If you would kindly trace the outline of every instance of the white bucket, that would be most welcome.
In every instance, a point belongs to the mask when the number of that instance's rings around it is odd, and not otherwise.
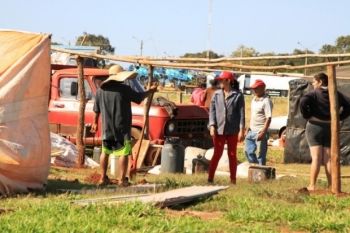
[[[119,174],[118,164],[119,158],[119,157],[114,156],[110,156],[110,164],[109,162],[110,166],[110,172],[111,176],[115,177],[113,178],[118,178]]]

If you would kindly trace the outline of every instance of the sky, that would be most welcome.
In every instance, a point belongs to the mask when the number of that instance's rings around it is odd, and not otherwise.
[[[199,52],[208,49],[208,24],[209,0],[100,0],[96,1],[88,0],[15,0],[7,1],[3,0],[0,9],[0,28],[27,31],[49,33],[53,35],[53,41],[65,44],[70,43],[74,44],[77,37],[85,32],[107,36],[118,55],[135,55],[140,53],[140,40],[144,40],[144,55],[157,56],[180,56],[187,52]],[[224,55],[229,55],[241,45],[253,47],[260,52],[269,52],[273,51],[278,53],[291,52],[296,48],[317,51],[324,43],[333,44],[339,35],[350,35],[350,1],[346,0],[212,0],[210,49]]]

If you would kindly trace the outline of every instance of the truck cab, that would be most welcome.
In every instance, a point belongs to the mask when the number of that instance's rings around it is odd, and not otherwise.
[[[149,139],[157,143],[162,144],[167,137],[179,137],[185,146],[196,146],[208,149],[211,145],[211,139],[207,129],[208,119],[208,114],[207,110],[201,107],[193,105],[177,105],[177,114],[172,119],[167,110],[162,106],[152,104],[149,114],[149,129],[148,135]],[[68,69],[62,69],[54,71],[51,78],[51,91],[49,103],[49,118],[50,130],[67,138],[75,143],[79,111],[79,98],[77,90],[78,74],[77,68],[70,68]],[[108,76],[108,70],[91,68],[84,68],[84,79],[86,95],[85,126],[84,140],[86,145],[91,146],[98,146],[102,144],[101,136],[101,118],[100,120],[98,130],[95,134],[90,133],[90,127],[93,122],[94,118],[93,106],[96,92],[101,84]],[[132,103],[132,137],[136,139],[140,136],[141,130],[143,126],[144,108],[143,103],[139,105]],[[129,83],[135,90],[144,91],[142,86],[136,79]]]

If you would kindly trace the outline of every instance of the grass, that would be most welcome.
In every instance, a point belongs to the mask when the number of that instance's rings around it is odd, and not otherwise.
[[[350,197],[339,198],[329,195],[307,195],[299,194],[295,191],[307,184],[307,173],[310,165],[291,164],[287,165],[279,163],[282,157],[282,150],[271,149],[269,155],[269,163],[276,165],[278,174],[296,174],[296,177],[287,176],[277,180],[253,184],[244,179],[239,179],[238,184],[206,200],[200,200],[187,206],[176,206],[172,212],[166,209],[159,209],[153,206],[134,202],[115,205],[93,205],[82,207],[75,205],[72,201],[85,198],[121,194],[123,189],[117,189],[113,192],[107,192],[101,189],[95,192],[80,194],[61,193],[59,189],[96,189],[93,185],[86,183],[85,177],[97,171],[86,169],[73,169],[51,168],[48,185],[46,191],[24,195],[20,195],[0,200],[0,226],[1,232],[350,232]],[[165,189],[170,189],[192,185],[201,185],[206,184],[206,175],[169,175],[153,176],[147,175],[147,181],[165,184]],[[228,177],[217,177],[216,184],[228,185]],[[350,192],[350,182],[343,178],[343,187],[344,191]],[[319,187],[325,188],[326,184],[323,173],[319,182]],[[350,174],[350,167],[343,167],[343,174]],[[243,160],[241,148],[238,155]],[[209,214],[215,217],[202,217]],[[138,175],[139,180],[145,177]]]
[[[0,199],[0,232],[131,232],[259,232],[350,232],[350,197],[339,198],[329,195],[307,195],[299,194],[295,191],[307,185],[309,165],[293,164],[283,164],[283,151],[279,149],[269,148],[268,162],[276,167],[278,174],[288,175],[280,179],[256,184],[252,184],[243,179],[238,180],[238,184],[208,199],[195,202],[185,206],[176,206],[173,211],[139,203],[127,203],[115,205],[93,205],[82,207],[75,205],[72,201],[86,198],[120,194],[126,194],[122,189],[110,191],[96,189],[94,185],[87,183],[85,177],[97,171],[86,169],[73,169],[51,168],[49,179],[46,191]],[[169,175],[153,176],[147,175],[147,181],[164,184],[166,189],[170,189],[193,185],[201,185],[206,184],[206,175]],[[274,116],[285,115],[287,111],[287,98],[272,98],[274,105]],[[97,190],[93,192],[70,193],[64,192],[60,189],[91,190]],[[216,184],[228,185],[228,177],[216,177]],[[246,114],[249,121],[251,96],[246,96]],[[350,193],[350,180],[343,179],[343,190]],[[322,188],[326,187],[325,176],[322,172],[318,186]],[[241,145],[238,149],[238,158],[242,163],[245,159]],[[168,97],[174,101],[177,97],[176,93],[170,93]],[[342,171],[344,175],[350,173],[350,167],[345,167]],[[189,103],[189,96],[183,96],[184,103]],[[145,177],[138,175],[139,180]],[[213,217],[204,217],[211,214]]]

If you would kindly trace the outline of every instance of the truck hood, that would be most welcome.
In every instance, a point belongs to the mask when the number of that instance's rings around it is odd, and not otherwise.
[[[177,114],[175,118],[178,119],[205,119],[209,118],[208,111],[204,108],[194,105],[184,105],[180,104],[182,105],[176,105],[177,109]],[[169,115],[165,108],[165,107],[158,106],[152,105],[149,114],[150,116],[159,117],[169,117]],[[133,115],[142,115],[143,117],[144,111],[144,106],[142,105],[138,105],[134,104],[132,108],[132,111]]]
[[[208,112],[205,108],[197,106],[198,105],[177,105],[178,109],[178,113],[176,117],[176,118],[181,119],[201,118],[201,119],[205,118],[209,118],[209,116]]]

